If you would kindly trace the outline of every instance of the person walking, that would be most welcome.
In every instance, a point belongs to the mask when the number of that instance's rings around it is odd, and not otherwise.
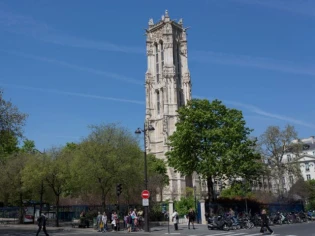
[[[266,227],[268,231],[269,231],[271,235],[275,233],[274,232],[269,226],[269,220],[267,216],[266,211],[267,210],[263,209],[261,215],[262,223],[260,231],[263,235],[264,233],[264,227]]]
[[[172,215],[172,222],[174,223],[174,227],[176,231],[178,230],[179,216],[176,210],[177,209],[174,209],[174,213]]]
[[[42,228],[46,236],[50,236],[49,235],[46,230],[46,217],[44,213],[42,213],[40,217],[37,219],[38,225],[38,230],[36,236],[38,236]]]
[[[192,224],[193,228],[194,229],[195,229],[194,225],[195,217],[195,213],[193,209],[191,207],[188,213],[188,229],[190,229],[190,224]]]
[[[101,232],[101,226],[100,228],[102,220],[102,216],[100,212],[98,212],[97,219],[96,218],[97,224],[97,228],[98,232]]]
[[[103,232],[103,233],[107,231],[107,216],[105,211],[102,216],[101,222],[102,220],[102,226],[104,227],[101,228],[101,232]]]

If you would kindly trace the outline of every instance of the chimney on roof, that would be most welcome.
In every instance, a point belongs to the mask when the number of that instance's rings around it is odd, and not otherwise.
[[[315,138],[315,136],[310,136],[310,137],[312,140],[312,144],[314,144]]]

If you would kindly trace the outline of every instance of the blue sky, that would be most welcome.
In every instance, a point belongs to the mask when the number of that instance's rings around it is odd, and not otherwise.
[[[115,122],[119,122],[133,131],[143,124],[145,107],[144,85],[146,66],[145,43],[144,29],[151,17],[157,22],[167,8],[172,19],[183,18],[185,26],[190,26],[188,33],[188,57],[193,86],[191,94],[195,97],[218,98],[228,106],[242,110],[248,126],[254,129],[253,135],[260,136],[269,125],[278,125],[282,127],[288,123],[295,125],[301,137],[308,137],[315,134],[314,116],[315,52],[314,42],[315,36],[315,1],[271,0],[246,0],[154,1],[142,0],[132,1],[122,0],[108,1],[96,0],[92,1],[74,0],[63,1],[43,0],[20,1],[16,0],[0,0],[0,85],[5,91],[5,97],[18,106],[20,110],[29,114],[24,136],[35,141],[38,149],[48,148],[79,140],[89,133],[88,125]]]

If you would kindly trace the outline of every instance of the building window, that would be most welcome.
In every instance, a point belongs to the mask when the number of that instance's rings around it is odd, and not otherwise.
[[[305,169],[306,171],[310,171],[309,167],[309,163],[306,163],[305,165]]]
[[[311,180],[311,175],[309,174],[306,175],[307,180]]]
[[[157,114],[160,114],[160,94],[158,90],[157,93]]]
[[[181,87],[181,67],[180,52],[180,44],[177,44],[177,66],[178,82],[179,86]]]
[[[287,156],[287,161],[290,162],[291,162],[291,155],[289,153]]]
[[[293,176],[289,176],[289,180],[292,185],[293,183]]]
[[[285,177],[283,177],[282,180],[282,184],[285,185]]]
[[[159,82],[159,72],[160,74],[159,69],[159,55],[158,44],[155,44],[155,50],[156,64],[156,82]]]
[[[163,43],[162,41],[160,45],[161,55],[161,68],[163,71],[164,63],[164,52]]]

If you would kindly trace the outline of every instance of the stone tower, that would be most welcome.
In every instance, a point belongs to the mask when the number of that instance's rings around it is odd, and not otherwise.
[[[191,99],[191,84],[190,73],[188,67],[186,28],[183,27],[182,18],[177,22],[171,20],[166,10],[160,21],[156,23],[150,18],[148,29],[146,29],[146,42],[147,62],[146,81],[145,85],[146,93],[146,115],[145,119],[146,125],[152,125],[156,130],[147,133],[146,141],[147,145],[147,152],[154,154],[157,158],[166,159],[165,154],[170,148],[167,144],[167,139],[176,129],[175,125],[177,121],[177,109]],[[163,200],[170,199],[178,199],[185,191],[187,185],[192,187],[192,179],[181,175],[180,173],[175,173],[172,168],[168,168],[168,174],[170,178],[170,185],[163,190]]]

